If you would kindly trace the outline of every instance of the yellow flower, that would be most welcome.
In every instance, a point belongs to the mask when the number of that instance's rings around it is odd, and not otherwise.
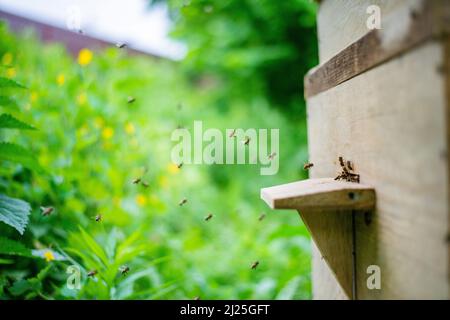
[[[4,54],[2,58],[2,64],[5,65],[10,65],[12,63],[13,59],[13,55],[9,52],[8,52]]]
[[[140,194],[139,193],[136,197],[136,202],[139,206],[143,206],[147,204],[147,199],[144,195]]]
[[[93,56],[93,52],[86,48],[85,48],[81,50],[80,51],[78,57],[78,62],[81,66],[85,66],[89,64],[92,60]]]
[[[30,95],[30,101],[32,102],[36,102],[39,96],[37,92],[36,91],[32,91]]]
[[[167,167],[167,171],[172,174],[174,174],[178,173],[180,169],[179,169],[177,165],[173,163],[170,163]]]
[[[8,68],[6,74],[8,78],[12,78],[13,77],[16,75],[16,71],[15,68]]]
[[[58,85],[61,86],[65,83],[65,78],[64,74],[60,73],[57,77],[56,80]]]
[[[110,127],[105,127],[102,132],[102,135],[104,139],[108,139],[112,138],[114,134],[114,130]]]
[[[87,101],[87,97],[86,93],[83,92],[81,93],[77,96],[77,103],[80,105],[84,105]]]
[[[125,132],[130,135],[134,134],[135,132],[135,128],[133,124],[129,122],[129,123],[126,124],[125,128]]]
[[[53,251],[47,251],[44,253],[44,257],[47,262],[49,262],[55,260],[55,258],[52,252]]]

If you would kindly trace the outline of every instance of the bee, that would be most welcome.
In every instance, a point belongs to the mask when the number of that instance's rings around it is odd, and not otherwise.
[[[40,208],[42,212],[42,216],[48,216],[54,211],[54,207],[45,207],[41,206]]]
[[[251,139],[249,138],[251,137],[246,136],[243,142],[245,144],[243,145],[248,145]]]
[[[305,163],[303,167],[304,170],[308,170],[314,166],[314,164],[312,163],[307,162],[309,163]]]
[[[188,200],[185,198],[184,198],[179,202],[179,206],[182,206],[187,203]]]
[[[130,270],[130,268],[126,265],[124,265],[120,267],[119,270],[121,274],[125,276]]]
[[[80,34],[84,34],[83,30],[82,29],[78,29],[77,32]]]
[[[116,43],[116,47],[120,49],[127,47],[127,44],[119,42],[120,43]]]
[[[141,181],[141,185],[146,188],[150,187],[149,186],[149,183],[146,181]]]
[[[136,178],[132,180],[132,183],[135,184],[139,184],[141,182],[141,178]]]
[[[230,133],[229,137],[232,138],[236,136],[235,133],[236,135],[236,129],[232,129],[234,130]]]
[[[181,169],[182,165],[183,167],[183,162],[182,162],[178,164],[177,167],[179,169]]]
[[[201,299],[199,298],[201,297],[197,296],[192,299],[197,301]]]
[[[278,154],[275,152],[274,152],[272,153],[268,156],[268,159],[271,160]]]
[[[343,159],[343,157],[341,156],[339,156],[338,159],[341,167],[344,168],[345,166]]]
[[[102,214],[97,214],[95,217],[95,221],[97,222],[101,222],[103,217]]]
[[[263,213],[259,216],[258,220],[261,221],[267,216]]]
[[[353,163],[352,162],[348,160],[347,163],[347,168],[351,171],[355,170],[353,168]]]
[[[205,221],[209,221],[213,216],[211,213],[209,214],[205,217]]]
[[[259,261],[256,261],[251,264],[251,269],[254,270],[258,267],[259,263]]]
[[[134,102],[135,102],[136,99],[134,97],[130,96],[127,98],[127,102],[130,104]]]
[[[185,128],[181,125],[179,125],[175,128],[178,130],[184,129]]]
[[[98,271],[96,270],[92,270],[88,272],[87,275],[89,277],[95,277],[96,274],[97,276]]]

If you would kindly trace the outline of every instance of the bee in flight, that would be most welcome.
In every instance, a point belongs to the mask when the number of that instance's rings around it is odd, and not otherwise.
[[[236,136],[235,133],[236,133],[236,129],[232,129],[234,130],[230,133],[229,137],[232,138]]]
[[[304,170],[308,170],[314,166],[314,164],[312,163],[305,163],[303,167]]]
[[[256,261],[252,263],[251,268],[253,270],[254,270],[258,267],[259,263],[259,261]]]
[[[116,43],[116,47],[120,49],[122,49],[128,46],[124,43]]]
[[[209,221],[213,216],[211,213],[209,214],[205,217],[205,221]]]
[[[246,136],[243,142],[245,144],[243,145],[248,145],[251,139],[249,138],[251,137]]]
[[[130,104],[134,102],[135,102],[136,99],[134,97],[130,96],[127,98],[127,102]]]
[[[103,218],[102,214],[97,214],[95,217],[95,221],[97,222],[101,222]]]
[[[95,277],[96,274],[97,276],[98,271],[96,270],[92,270],[88,272],[87,275],[89,277]]]
[[[139,184],[141,182],[141,178],[136,178],[134,179],[133,179],[132,183],[135,184]]]
[[[278,153],[275,152],[271,153],[268,157],[269,160],[273,160],[274,158],[277,154]]]
[[[45,207],[41,206],[40,208],[41,210],[42,216],[48,216],[54,211],[54,207]]]
[[[181,169],[182,165],[183,167],[183,162],[182,162],[178,164],[177,167],[179,169]]]
[[[119,270],[121,274],[125,276],[130,270],[130,268],[128,266],[124,265],[120,267]]]
[[[185,198],[184,198],[179,202],[179,206],[182,206],[187,203],[188,200]]]
[[[263,213],[259,216],[258,220],[261,221],[267,216]]]

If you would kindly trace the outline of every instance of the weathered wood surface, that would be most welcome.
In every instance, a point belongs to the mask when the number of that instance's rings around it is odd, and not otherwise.
[[[310,97],[329,89],[353,77],[393,58],[432,38],[441,37],[449,33],[450,9],[450,1],[441,0],[425,1],[406,1],[376,1],[366,5],[360,2],[338,1],[325,1],[320,10],[319,19],[319,30],[321,58],[321,65],[311,70],[305,78],[305,96]],[[370,31],[366,26],[366,21],[361,19],[367,19],[368,15],[360,11],[365,9],[371,4],[377,4],[382,8],[382,29]],[[334,13],[346,15],[341,19],[335,17],[330,21],[321,21],[329,17],[331,9],[335,9]],[[334,53],[337,49],[341,50],[333,56],[329,55],[330,51]],[[339,23],[339,27],[335,27],[335,23]],[[350,39],[355,42],[346,43]],[[359,39],[354,38],[361,35]],[[343,10],[343,6],[348,10]]]
[[[447,61],[445,47],[439,41],[430,41],[397,58],[357,76],[308,100],[308,135],[311,161],[314,165],[310,172],[312,178],[335,176],[340,168],[336,158],[341,155],[354,162],[356,172],[361,173],[361,183],[374,186],[377,194],[377,211],[372,215],[356,215],[356,239],[357,257],[356,279],[358,299],[395,298],[449,298],[448,266],[449,260],[448,236],[449,224],[449,211],[448,112],[446,76],[443,67]],[[382,290],[369,290],[366,285],[367,275],[366,270],[369,265],[379,265],[382,273]],[[348,230],[348,221],[335,220],[333,230]],[[326,297],[325,288],[315,287],[315,296]],[[341,233],[342,239],[333,241],[348,242],[348,234]],[[316,215],[318,219],[324,216]]]
[[[336,181],[332,178],[323,178],[319,179],[309,179],[281,185],[261,189],[261,197],[272,209],[296,209],[302,211],[317,211],[330,209],[334,210],[351,209],[359,210],[364,209],[369,210],[375,207],[375,192],[372,187],[356,183],[341,181]]]

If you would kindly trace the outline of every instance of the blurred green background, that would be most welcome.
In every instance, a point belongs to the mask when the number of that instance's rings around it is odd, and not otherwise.
[[[261,0],[171,1],[166,1],[174,24],[172,36],[187,44],[188,55],[178,62],[133,55],[114,47],[99,52],[86,47],[74,60],[61,45],[41,45],[32,31],[17,35],[12,34],[5,23],[0,24],[0,114],[9,114],[22,125],[0,117],[0,208],[0,299],[194,299],[307,299],[311,297],[310,238],[296,211],[270,211],[259,197],[260,188],[306,178],[303,165],[307,160],[305,109],[302,80],[306,71],[317,63],[314,2],[304,0],[280,1]],[[192,130],[193,120],[202,120],[205,128],[280,128],[280,171],[275,176],[261,176],[257,165],[185,165],[180,169],[170,160],[171,134],[179,125]],[[78,265],[81,271],[80,290],[69,289],[67,266]],[[17,204],[17,213],[24,221],[12,221],[6,212],[12,198],[25,200]],[[42,215],[41,206],[55,208],[49,216]],[[25,226],[23,235],[10,225]],[[129,272],[123,276],[120,267],[129,266]],[[254,270],[250,267],[255,260],[261,264]],[[180,208],[179,203],[184,197],[189,201]],[[26,130],[25,122],[38,130]],[[6,141],[23,147],[14,149]],[[210,221],[203,220],[210,213],[214,215]],[[128,103],[128,97],[135,97],[134,103]],[[137,178],[146,183],[132,183]],[[267,218],[258,221],[263,212]],[[95,269],[96,276],[88,276]]]

